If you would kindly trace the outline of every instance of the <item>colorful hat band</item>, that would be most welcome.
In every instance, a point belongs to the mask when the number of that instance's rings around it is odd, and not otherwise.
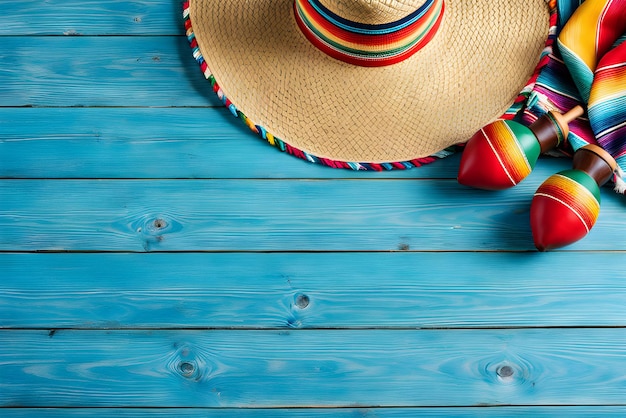
[[[373,25],[351,21],[341,17],[331,11],[321,4],[319,0],[295,0],[294,4],[295,16],[299,27],[311,43],[328,55],[348,63],[361,66],[384,66],[400,62],[411,56],[422,48],[432,39],[440,25],[445,8],[443,0],[428,0],[419,9],[402,19],[389,23]]]

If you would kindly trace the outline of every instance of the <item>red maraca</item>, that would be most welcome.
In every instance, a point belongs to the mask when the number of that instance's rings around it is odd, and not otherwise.
[[[461,159],[457,182],[464,185],[480,189],[497,190],[513,187],[529,175],[534,167],[540,154],[556,147],[566,139],[569,133],[568,123],[583,114],[582,106],[577,106],[563,115],[557,112],[551,111],[545,114],[528,126],[509,120],[498,120],[487,125],[470,138],[466,145]]]
[[[589,232],[596,222],[600,208],[600,187],[610,179],[617,167],[616,161],[605,150],[595,145],[588,145],[581,148],[573,155],[573,169],[562,171],[549,177],[537,190],[532,200],[530,212],[531,228],[535,245],[539,251],[544,251],[557,248],[571,244],[581,239]]]

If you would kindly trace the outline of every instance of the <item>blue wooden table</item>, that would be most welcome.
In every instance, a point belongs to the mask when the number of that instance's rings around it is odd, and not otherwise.
[[[457,185],[458,155],[406,172],[366,173],[320,167],[290,157],[261,141],[219,104],[193,60],[182,28],[181,5],[178,0],[24,0],[17,2],[1,1],[0,26],[0,417],[166,416],[271,417],[553,416],[626,415],[626,201],[605,187],[599,221],[587,238],[565,249],[544,254],[534,251],[529,225],[529,204],[534,191],[548,175],[570,166],[570,160],[544,158],[531,176],[514,190],[493,193],[471,190]]]

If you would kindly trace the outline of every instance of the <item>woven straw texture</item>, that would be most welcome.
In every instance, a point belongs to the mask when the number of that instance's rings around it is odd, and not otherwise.
[[[382,24],[392,22],[399,20],[418,9],[425,1],[395,0],[326,0],[320,2],[327,8],[334,13],[348,20],[368,24]]]
[[[312,45],[303,35],[295,22],[292,0],[191,0],[189,11],[200,50],[210,69],[225,95],[252,121],[292,146],[316,156],[343,161],[383,162],[404,161],[431,155],[449,146],[464,142],[481,127],[502,114],[517,96],[535,69],[549,31],[549,8],[544,0],[447,0],[441,27],[431,42],[409,59],[391,66],[372,68],[353,66],[327,56]],[[375,13],[382,21],[395,18],[394,1],[387,1]],[[335,4],[337,12],[350,0]]]

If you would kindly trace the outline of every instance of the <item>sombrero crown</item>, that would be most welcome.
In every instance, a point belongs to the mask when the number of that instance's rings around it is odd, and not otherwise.
[[[427,157],[451,145],[466,141],[477,129],[501,115],[512,103],[533,73],[549,31],[549,8],[545,0],[264,0],[251,1],[229,0],[190,0],[185,9],[188,34],[198,60],[223,100],[256,131],[269,140],[313,161],[333,162],[396,163]]]

